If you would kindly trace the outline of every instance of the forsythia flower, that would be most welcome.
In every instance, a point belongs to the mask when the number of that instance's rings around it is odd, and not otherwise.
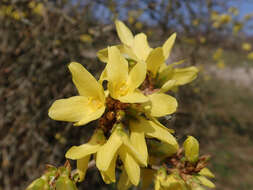
[[[65,99],[56,100],[50,108],[49,111],[49,117],[55,120],[74,122],[76,126],[84,125],[91,121],[98,119],[104,113],[105,109],[105,96],[102,85],[98,83],[94,77],[79,63],[72,62],[68,67],[72,75],[72,79],[80,95],[72,97]]]
[[[252,47],[250,43],[246,43],[246,42],[242,44],[242,49],[246,51],[250,51]]]
[[[67,152],[65,156],[70,159],[75,160],[77,160],[77,168],[79,176],[79,181],[83,181],[83,180],[85,177],[86,171],[88,167],[88,163],[92,154],[96,154],[97,152],[106,141],[105,137],[102,130],[101,129],[97,129],[94,133],[89,142],[85,144],[78,146],[72,146]],[[114,172],[108,173],[111,171],[109,170],[107,171],[109,177],[110,175],[111,180],[114,181],[115,181],[115,176]]]
[[[147,97],[143,95],[141,91],[137,89],[142,83],[144,81],[146,74],[146,65],[142,62],[141,61],[137,63],[133,67],[129,73],[128,63],[126,59],[121,55],[119,50],[114,46],[112,47],[108,47],[108,62],[106,66],[105,71],[102,73],[101,80],[108,80],[108,89],[111,97],[125,103],[138,103],[148,101]]]
[[[130,140],[127,134],[123,131],[123,127],[119,123],[115,128],[107,142],[98,150],[96,160],[96,165],[99,170],[103,172],[105,172],[109,170],[114,170],[115,168],[115,163],[118,156],[118,154],[123,163],[124,167],[125,170],[128,176],[131,183],[135,185],[138,185],[140,178],[140,166],[138,165],[146,166],[147,164],[139,152],[137,152],[130,141]],[[106,183],[114,182],[109,179],[108,178],[107,180],[105,175],[103,178]]]

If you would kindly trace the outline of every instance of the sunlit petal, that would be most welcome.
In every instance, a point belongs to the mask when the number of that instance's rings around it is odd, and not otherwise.
[[[146,60],[148,56],[152,49],[153,48],[150,48],[147,40],[147,36],[143,33],[141,33],[137,34],[134,38],[134,40],[132,48],[137,57],[141,60],[144,61]]]
[[[198,70],[196,67],[192,66],[193,67],[182,68],[178,68],[174,69],[173,75],[172,79],[175,80],[176,80],[176,85],[183,85],[189,83],[194,80],[197,76]]]
[[[115,22],[117,33],[122,43],[127,45],[130,46],[132,45],[133,41],[134,38],[132,33],[126,25],[122,22],[118,20],[115,21]]]
[[[115,173],[116,161],[118,156],[119,155],[115,154],[113,159],[112,159],[111,163],[109,167],[106,171],[100,171],[101,174],[104,182],[107,184],[114,183],[116,181],[115,177]]]
[[[160,47],[159,47],[155,49],[150,52],[146,61],[147,65],[147,70],[151,72],[154,78],[155,78],[156,75],[160,67],[164,62],[163,49]]]
[[[92,111],[94,112],[92,112],[85,117],[83,118],[79,121],[74,124],[74,126],[79,126],[84,125],[90,122],[91,121],[95,120],[101,117],[103,114],[105,110],[105,106],[102,106],[101,108],[94,110]]]
[[[122,144],[122,141],[120,135],[119,135],[117,130],[115,130],[111,135],[107,142],[101,147],[97,153],[96,161],[96,165],[99,170],[103,171],[107,171],[113,159],[119,148]]]
[[[166,129],[160,127],[160,126],[153,122],[145,119],[141,117],[140,119],[139,117],[139,127],[141,127],[147,137],[155,138],[161,140],[161,141],[169,144],[173,146],[175,150],[175,152],[178,148],[178,144],[174,136],[169,133]]]
[[[133,185],[137,186],[140,180],[140,168],[138,164],[132,156],[128,151],[126,147],[124,146],[122,146],[119,151],[119,155],[122,161],[127,174],[128,174],[129,179]]]
[[[136,89],[134,92],[130,93],[125,96],[119,97],[118,100],[122,101],[120,102],[129,103],[141,103],[146,102],[150,99],[142,93],[142,92]]]
[[[123,132],[122,132],[121,136],[123,143],[122,147],[123,146],[125,147],[125,151],[126,149],[139,163],[140,164],[144,166],[148,165],[147,164],[146,160],[142,156],[135,147],[134,147],[129,138],[128,135]]]
[[[65,156],[67,158],[75,160],[80,159],[94,153],[98,151],[100,147],[104,144],[105,140],[105,137],[102,130],[96,130],[95,132],[89,141],[85,144],[78,146],[72,146],[67,152]]]
[[[71,62],[68,67],[72,75],[72,79],[78,91],[81,96],[90,97],[100,100],[102,103],[105,100],[103,87],[97,81],[81,64],[75,62]]]
[[[171,89],[172,89],[172,86],[173,88],[176,83],[176,80],[169,80],[164,84],[163,84],[159,91],[160,93],[164,93]]]
[[[171,50],[174,44],[176,37],[176,33],[173,33],[167,40],[163,45],[163,52],[165,60],[168,59],[169,55],[170,57]]]
[[[146,77],[146,63],[142,62],[138,62],[131,70],[129,74],[129,75],[128,79],[127,84],[129,88],[129,91],[132,92],[142,84]]]
[[[139,125],[139,122],[132,120],[131,119],[129,124],[130,126],[130,131],[131,131],[130,135],[130,139],[131,143],[135,146],[136,149],[141,155],[147,164],[148,160],[148,154],[146,142],[145,138],[144,131],[141,130],[138,125]]]
[[[57,100],[53,103],[49,110],[49,117],[55,120],[63,121],[76,122],[77,122],[90,117],[89,115],[93,113],[95,111],[91,105],[90,105],[88,100],[86,97],[80,96],[75,96],[69,98]],[[92,120],[89,120],[89,121],[97,119],[98,117],[96,118],[89,118]]]
[[[107,64],[106,69],[107,67],[107,74],[108,82],[110,83],[111,87],[111,89],[109,88],[110,93],[115,93],[113,92],[119,90],[120,87],[126,83],[128,76],[128,63],[126,59],[121,55],[119,50],[117,47],[113,46],[112,47],[108,47],[109,61]]]
[[[177,100],[173,97],[169,95],[162,93],[155,93],[148,96],[150,100],[151,103],[151,107],[150,112],[151,116],[157,117],[161,117],[166,115],[171,114],[175,112],[177,108]]]
[[[79,175],[79,179],[78,181],[80,182],[84,180],[88,166],[89,161],[90,159],[90,155],[87,156],[82,158],[83,159],[78,159],[77,162],[77,171]]]

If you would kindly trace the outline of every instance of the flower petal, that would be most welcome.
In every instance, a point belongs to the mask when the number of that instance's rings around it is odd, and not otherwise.
[[[115,183],[116,179],[115,181],[115,173],[116,161],[118,156],[119,155],[115,154],[113,159],[112,159],[111,163],[109,167],[106,171],[100,171],[101,175],[103,179],[103,180],[106,184]]]
[[[189,83],[194,80],[197,76],[198,70],[196,67],[192,66],[193,67],[182,68],[178,68],[174,69],[173,75],[172,78],[174,80],[176,80],[176,85],[183,85]]]
[[[153,48],[150,48],[147,40],[147,36],[143,33],[141,33],[137,34],[134,38],[134,40],[132,48],[135,54],[138,58],[139,59],[143,61],[145,61],[147,58],[152,49]]]
[[[101,61],[105,63],[108,61],[108,48],[103,48],[105,49],[100,50],[97,52],[97,56],[99,59]]]
[[[99,130],[96,130],[90,140],[85,144],[78,146],[73,146],[69,149],[65,155],[65,157],[69,159],[76,160],[80,159],[89,155],[97,152],[102,145],[103,145],[105,141],[105,137],[103,133],[103,131],[98,129]]]
[[[172,47],[173,47],[176,37],[176,33],[173,33],[167,40],[163,45],[163,52],[165,60],[167,60],[170,55]]]
[[[128,190],[131,186],[132,185],[124,168],[120,176],[119,180],[117,184],[117,189],[122,190]]]
[[[145,139],[144,131],[141,130],[138,125],[138,122],[134,121],[135,120],[130,120],[130,124],[129,122],[130,128],[130,132],[131,130],[130,136],[130,140],[133,145],[135,145],[136,150],[139,152],[147,164],[148,160],[148,156],[147,145]]]
[[[119,155],[122,161],[127,174],[128,174],[129,179],[133,185],[137,186],[139,184],[140,178],[140,168],[138,164],[132,156],[133,155],[129,154],[127,148],[125,146],[121,146],[119,150]]]
[[[75,126],[79,126],[84,125],[90,122],[91,121],[95,120],[101,117],[103,114],[105,110],[105,106],[104,106],[100,108],[96,110],[95,110],[85,117],[78,122],[73,125]]]
[[[122,43],[127,45],[130,46],[132,45],[133,41],[134,38],[132,33],[126,25],[122,22],[118,20],[115,21],[115,22],[117,33]]]
[[[121,136],[118,134],[118,130],[115,130],[111,135],[107,142],[98,150],[96,160],[96,165],[99,170],[103,171],[107,171],[110,166],[111,163],[115,155],[116,155],[119,148],[122,144]]]
[[[164,93],[173,88],[176,83],[176,80],[169,80],[164,84],[163,84],[159,91],[159,93]]]
[[[178,148],[178,144],[174,136],[169,133],[166,129],[160,127],[160,126],[153,122],[145,119],[143,118],[139,118],[139,127],[142,128],[142,129],[147,137],[155,138],[161,140],[161,141],[169,144],[173,146],[175,150],[175,152]]]
[[[211,178],[214,178],[215,176],[209,169],[205,167],[206,168],[204,168],[197,174]]]
[[[105,101],[104,92],[102,85],[98,83],[96,79],[80,64],[75,62],[71,62],[68,67],[72,75],[72,79],[78,91],[81,96],[90,97],[100,100],[102,102],[104,102]]]
[[[211,181],[205,177],[203,176],[196,176],[196,177],[201,183],[201,184],[210,188],[215,188],[215,184]]]
[[[88,156],[81,158],[83,159],[78,159],[77,162],[77,171],[79,175],[79,179],[78,181],[80,182],[84,180],[86,173],[86,172],[88,168],[88,164],[91,156],[89,154]]]
[[[94,112],[98,111],[97,110],[93,110],[95,109],[90,105],[88,100],[86,97],[80,96],[76,96],[68,98],[57,100],[53,103],[49,110],[49,117],[55,120],[64,121],[74,122],[78,122],[85,119],[87,123],[98,118],[104,113],[100,113],[103,112],[104,107],[102,107],[100,111],[99,109],[99,114],[101,114],[101,115],[94,115]],[[93,117],[90,116],[92,115]],[[80,123],[83,124],[85,123]]]
[[[110,84],[110,88],[108,87],[111,94],[111,95],[115,95],[115,92],[120,90],[120,87],[126,83],[128,76],[128,63],[126,59],[121,55],[119,50],[117,47],[113,46],[112,47],[108,47],[109,60],[106,67],[107,69],[107,75],[108,81]]]
[[[151,116],[157,117],[161,117],[166,115],[171,114],[175,112],[177,108],[177,100],[173,97],[169,95],[162,93],[155,93],[148,96],[150,100],[151,103],[151,107],[150,112]]]
[[[127,83],[129,87],[129,91],[132,92],[142,84],[146,77],[146,63],[144,62],[138,62],[131,70],[129,74],[128,80]]]
[[[147,65],[147,70],[151,72],[153,76],[153,78],[155,78],[158,71],[161,65],[164,63],[165,59],[163,55],[163,49],[160,47],[159,47],[155,49],[151,51],[151,52],[148,57],[146,61]]]
[[[121,139],[122,137],[123,144],[127,151],[128,152],[136,159],[137,162],[138,160],[139,164],[140,164],[144,166],[147,166],[147,162],[146,161],[138,151],[133,145],[130,141],[130,140],[128,136],[125,132],[122,132],[121,135]]]
[[[120,97],[117,99],[124,103],[141,103],[146,102],[150,99],[146,96],[140,91],[136,89],[134,92],[130,93],[125,96]]]

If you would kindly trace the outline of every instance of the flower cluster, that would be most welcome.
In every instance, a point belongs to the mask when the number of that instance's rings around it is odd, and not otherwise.
[[[175,68],[184,61],[180,61],[168,65],[166,62],[169,57],[177,35],[173,33],[161,47],[151,48],[144,33],[133,35],[123,22],[115,21],[117,33],[122,44],[110,46],[97,52],[99,59],[106,64],[105,68],[102,73],[98,82],[81,64],[74,62],[70,63],[68,67],[72,75],[72,79],[79,93],[79,95],[65,99],[56,100],[50,108],[48,113],[51,119],[63,121],[74,122],[74,126],[81,126],[98,119],[98,125],[91,138],[88,142],[79,146],[74,146],[69,149],[66,154],[66,158],[77,161],[77,170],[79,177],[79,182],[84,180],[87,168],[92,156],[98,168],[105,183],[112,183],[116,181],[115,168],[122,170],[118,185],[119,189],[125,189],[132,185],[137,186],[143,173],[147,172],[154,161],[154,153],[152,156],[152,143],[151,143],[151,151],[147,142],[160,143],[166,146],[166,150],[170,156],[177,155],[180,149],[176,139],[172,134],[173,130],[167,128],[158,121],[158,118],[172,114],[176,111],[178,104],[176,99],[167,93],[174,90],[179,86],[189,83],[197,77],[198,69],[195,67]],[[185,157],[193,158],[191,154],[197,154],[191,149],[185,151]],[[194,164],[198,159],[198,154],[194,159]],[[102,87],[106,84],[106,89]]]

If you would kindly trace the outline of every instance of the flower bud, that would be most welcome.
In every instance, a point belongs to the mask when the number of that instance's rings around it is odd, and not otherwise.
[[[35,180],[28,186],[26,190],[49,190],[50,186],[49,188],[49,185],[44,177],[44,176],[41,177]]]
[[[70,179],[69,178],[68,176],[64,175],[60,176],[57,180],[55,185],[56,189],[57,190],[77,190],[77,188],[74,182]]]
[[[185,141],[183,145],[184,147],[185,152],[185,156],[186,160],[192,163],[194,163],[198,161],[199,153],[199,144],[197,140],[198,139],[196,139],[192,136],[188,136],[188,137]]]

